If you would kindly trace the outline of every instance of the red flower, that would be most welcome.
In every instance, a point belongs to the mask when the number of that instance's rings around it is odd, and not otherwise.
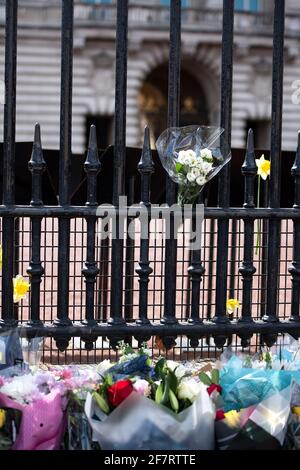
[[[216,421],[223,420],[225,417],[224,411],[222,410],[217,410],[216,413]]]
[[[211,395],[215,390],[219,393],[221,393],[222,389],[222,387],[218,384],[216,384],[212,383],[207,389],[208,394]]]
[[[131,381],[129,380],[120,380],[111,386],[107,389],[108,399],[109,403],[114,407],[116,407],[126,399],[130,394],[133,390],[133,386]]]

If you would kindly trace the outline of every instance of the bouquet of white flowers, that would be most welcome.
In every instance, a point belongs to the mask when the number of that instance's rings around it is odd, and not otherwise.
[[[219,141],[224,129],[216,127],[204,126],[187,126],[179,128],[168,128],[160,135],[156,143],[157,150],[163,166],[171,178],[179,185],[178,202],[181,205],[193,203],[196,199],[207,182],[212,179],[231,158],[231,154],[224,141],[220,147]]]

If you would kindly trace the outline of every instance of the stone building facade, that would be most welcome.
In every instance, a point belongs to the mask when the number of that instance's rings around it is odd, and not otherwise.
[[[17,99],[17,141],[32,141],[34,122],[39,121],[42,127],[43,147],[48,148],[59,148],[60,68],[60,28],[61,0],[19,0]],[[73,113],[73,153],[83,153],[86,147],[87,129],[92,122],[97,124],[100,147],[104,147],[113,140],[115,64],[115,29],[116,9],[114,0],[75,0],[74,68]],[[167,0],[130,0],[128,53],[127,146],[140,146],[143,126],[146,122],[151,125],[153,141],[166,125],[169,11]],[[256,146],[263,148],[269,148],[271,109],[272,24],[272,0],[236,0],[234,52],[234,64],[232,132],[232,147],[244,147],[247,127],[252,126],[256,132]],[[181,123],[218,124],[220,104],[220,80],[222,25],[222,0],[182,0],[182,70]],[[300,2],[296,0],[287,0],[283,120],[283,150],[295,150],[298,132],[300,126],[300,55]],[[4,72],[4,38],[5,2],[0,1],[0,79]],[[0,129],[4,114],[0,113]]]

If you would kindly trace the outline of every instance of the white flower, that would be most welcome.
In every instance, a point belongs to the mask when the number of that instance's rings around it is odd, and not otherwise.
[[[196,156],[195,152],[191,149],[187,150],[183,150],[179,151],[178,156],[178,162],[182,164],[187,166],[191,166],[195,165],[196,161]]]
[[[189,182],[194,182],[196,178],[193,172],[192,171],[188,173],[187,174],[187,178]]]
[[[101,375],[103,375],[112,365],[110,361],[110,360],[105,359],[107,360],[103,360],[97,367],[97,373]]]
[[[212,162],[203,161],[202,166],[202,168],[203,174],[204,172],[206,176],[212,169]]]
[[[179,150],[178,158],[178,162],[182,164],[184,164],[185,163],[186,151],[182,150],[180,152]]]
[[[213,159],[212,152],[207,148],[205,148],[201,150],[200,154],[202,158],[208,161],[212,161]]]
[[[204,186],[206,182],[206,178],[204,176],[200,175],[201,176],[197,177],[196,182],[199,186]]]
[[[187,369],[182,365],[174,361],[168,360],[167,363],[167,367],[174,372],[176,376],[179,380],[182,379],[187,372]]]
[[[189,150],[185,150],[187,151],[185,152],[187,156],[189,156],[191,158],[195,158],[196,156],[195,152],[191,149],[187,149]]]
[[[190,149],[185,152],[186,156],[186,157],[188,160],[188,164],[191,166],[195,165],[197,160],[196,157],[196,153],[191,149]]]
[[[197,398],[203,389],[201,382],[198,382],[194,379],[190,379],[188,380],[184,380],[179,384],[178,391],[178,398],[181,399],[186,399],[193,403]]]
[[[201,173],[199,169],[195,167],[193,167],[187,175],[187,179],[191,182],[194,182],[200,175],[201,177]]]
[[[5,382],[1,389],[1,393],[2,393],[19,402],[19,403],[23,403],[30,402],[33,396],[39,392],[37,384],[35,382],[35,377],[29,374],[28,375],[18,376],[14,377],[11,382]]]

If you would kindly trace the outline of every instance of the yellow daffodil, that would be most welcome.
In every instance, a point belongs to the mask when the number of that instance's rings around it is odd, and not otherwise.
[[[236,299],[228,299],[226,303],[227,313],[227,314],[231,314],[235,311],[234,310],[240,307],[240,302]]]
[[[298,415],[296,416],[300,416],[300,407],[293,407],[292,409],[292,413]]]
[[[16,303],[25,298],[27,293],[28,293],[30,286],[30,284],[24,279],[22,275],[17,275],[13,280],[14,298],[14,302]]]
[[[0,429],[4,426],[5,422],[5,418],[6,418],[5,414],[5,410],[1,409],[0,410]]]
[[[3,254],[2,250],[2,247],[0,244],[0,269],[2,269],[2,252]]]
[[[257,175],[261,177],[264,181],[265,180],[270,176],[271,163],[270,161],[265,159],[264,155],[261,155],[260,159],[256,159],[255,161],[257,166]]]

